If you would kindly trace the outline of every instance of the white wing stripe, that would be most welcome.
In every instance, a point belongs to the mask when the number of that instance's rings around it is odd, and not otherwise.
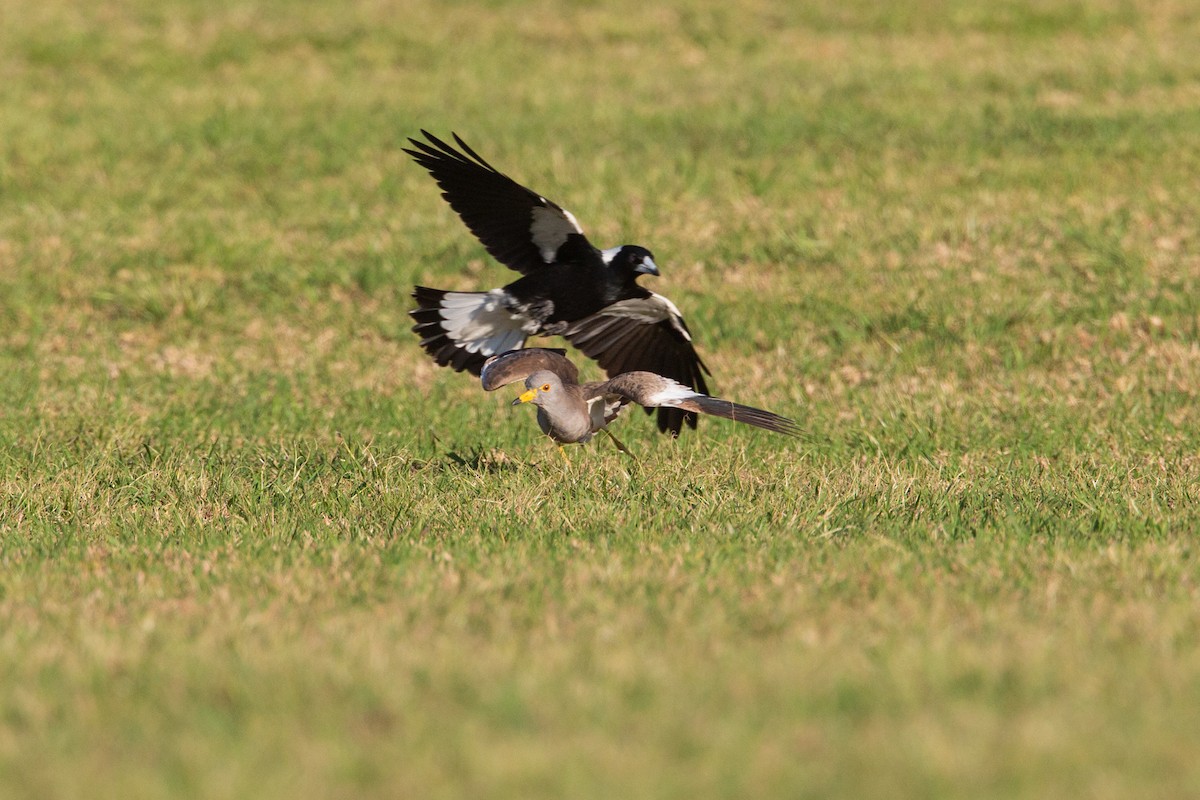
[[[625,300],[614,303],[581,322],[605,316],[629,319],[646,324],[654,324],[669,320],[673,328],[687,341],[691,342],[691,337],[682,324],[682,316],[677,307],[667,298],[651,292],[650,297]]]
[[[626,403],[619,395],[600,395],[587,401],[588,412],[593,427],[593,431],[597,431],[617,416],[623,408]]]
[[[582,230],[572,214],[564,209],[557,209],[548,205],[534,207],[532,211],[532,221],[530,229],[531,239],[546,263],[553,263],[559,249],[566,241],[569,235],[573,233],[582,234]],[[544,203],[548,202],[543,198],[539,198]]]
[[[504,305],[505,293],[501,290],[493,290],[486,293],[448,293],[443,297],[439,311],[442,322],[441,326],[454,343],[469,352],[487,354],[500,353],[521,347],[529,333],[530,321],[510,312]]]
[[[684,400],[704,396],[675,381],[670,381],[669,385],[646,397],[647,405],[660,406],[673,406]]]

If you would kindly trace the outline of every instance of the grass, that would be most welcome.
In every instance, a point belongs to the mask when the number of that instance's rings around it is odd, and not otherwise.
[[[0,2],[0,485],[0,795],[7,797],[1180,797],[1200,792],[1200,642],[1195,531],[1200,524],[1200,271],[1194,215],[1200,187],[1200,16],[1187,2],[815,3],[562,3]],[[650,245],[664,274],[652,283],[684,310],[722,396],[796,417],[806,434],[796,441],[713,420],[673,442],[638,413],[619,424],[637,463],[608,447],[576,448],[564,466],[524,411],[427,362],[407,327],[410,286],[494,287],[511,275],[488,259],[400,147],[420,129],[459,132],[491,162],[572,209],[596,242]]]

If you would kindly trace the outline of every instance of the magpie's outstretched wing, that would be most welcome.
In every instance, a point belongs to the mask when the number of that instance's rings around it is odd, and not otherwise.
[[[610,377],[633,371],[651,372],[678,382],[703,395],[709,394],[704,374],[711,374],[696,351],[689,331],[679,311],[671,301],[660,295],[646,291],[645,296],[617,302],[590,316],[573,323],[564,331],[563,336],[586,355],[596,360]],[[678,436],[685,422],[691,429],[696,427],[697,413],[676,407],[659,407],[657,421],[659,430]]]
[[[525,274],[562,260],[584,254],[600,257],[570,212],[516,182],[491,166],[454,133],[454,139],[461,151],[422,129],[429,143],[410,138],[414,149],[403,149],[429,172],[443,191],[443,196],[492,256],[510,268]]]

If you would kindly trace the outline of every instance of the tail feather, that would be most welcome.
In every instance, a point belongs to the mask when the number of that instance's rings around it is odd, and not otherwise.
[[[499,353],[522,348],[529,333],[527,320],[512,313],[504,305],[505,296],[502,290],[487,292],[452,292],[417,286],[412,294],[419,307],[409,312],[415,323],[412,330],[421,337],[421,345],[438,364],[477,375],[488,358]]]

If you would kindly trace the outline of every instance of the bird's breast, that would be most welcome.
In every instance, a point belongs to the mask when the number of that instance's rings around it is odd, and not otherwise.
[[[563,416],[552,418],[540,407],[537,416],[539,426],[544,434],[557,442],[565,444],[586,442],[591,438],[592,432],[590,422],[586,414]]]

